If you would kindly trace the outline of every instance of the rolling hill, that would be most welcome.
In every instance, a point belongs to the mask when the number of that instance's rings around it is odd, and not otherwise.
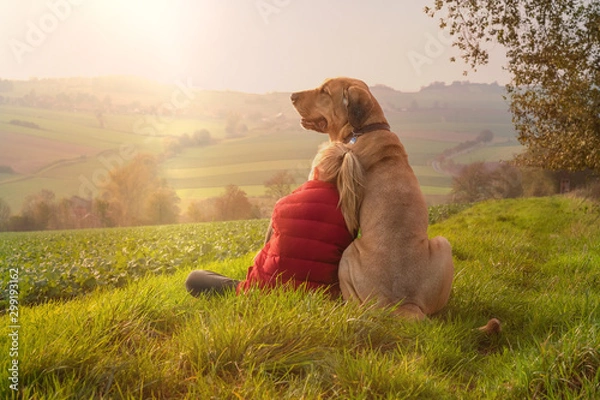
[[[183,207],[190,201],[220,195],[224,186],[231,184],[239,186],[251,196],[263,196],[264,182],[280,170],[290,170],[299,185],[307,176],[311,160],[319,144],[327,140],[323,134],[301,130],[298,117],[289,100],[289,93],[250,94],[246,93],[199,91],[181,81],[169,86],[130,77],[104,77],[32,80],[28,81],[3,81],[0,101],[0,197],[7,201],[14,213],[18,212],[24,199],[42,189],[52,190],[59,198],[75,195],[86,197],[96,194],[109,170],[126,162],[136,154],[146,152],[160,156],[163,176],[181,197]],[[432,168],[432,160],[444,150],[474,138],[484,129],[494,133],[493,140],[486,146],[460,156],[460,162],[493,161],[510,158],[521,149],[516,138],[501,86],[455,82],[450,85],[435,83],[415,93],[405,93],[380,85],[373,86],[372,91],[382,105],[392,127],[406,147],[412,164],[430,203],[440,202],[450,189],[451,177]],[[204,132],[201,144],[189,139],[199,132]]]

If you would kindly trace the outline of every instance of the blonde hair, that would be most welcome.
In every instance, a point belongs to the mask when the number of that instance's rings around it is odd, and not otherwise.
[[[353,151],[343,143],[339,142],[325,143],[319,150],[313,161],[311,173],[309,179],[313,179],[314,169],[318,169],[318,175],[317,179],[335,184],[338,190],[340,198],[338,205],[341,211],[348,229],[355,236],[359,229],[359,216],[360,208],[363,198],[365,175],[363,168]]]

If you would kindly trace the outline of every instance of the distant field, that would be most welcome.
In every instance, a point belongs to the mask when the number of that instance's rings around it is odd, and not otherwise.
[[[134,135],[131,130],[117,130],[107,125],[103,130],[100,126],[98,121],[92,112],[69,112],[21,107],[13,107],[1,106],[0,128],[2,132],[8,131],[67,143],[84,145],[101,149],[106,149],[129,141],[138,142],[144,139],[138,135]],[[13,119],[35,123],[41,128],[39,129],[25,128],[8,123]]]
[[[327,136],[315,133],[302,132],[300,133],[280,133],[265,135],[257,135],[240,139],[234,139],[222,142],[215,145],[187,149],[176,157],[165,162],[163,166],[167,169],[192,168],[202,168],[242,163],[263,162],[285,160],[312,159],[319,145],[327,141]]]
[[[264,196],[264,182],[280,170],[287,170],[295,176],[299,185],[306,177],[313,157],[319,145],[327,140],[326,135],[302,130],[286,93],[259,95],[225,92],[198,92],[186,108],[177,111],[180,115],[159,117],[137,113],[105,112],[102,117],[104,129],[94,110],[71,111],[0,105],[0,166],[11,166],[16,173],[0,173],[0,197],[9,203],[14,214],[19,211],[25,197],[42,189],[49,189],[55,192],[58,198],[84,194],[82,182],[100,183],[110,169],[128,160],[123,155],[123,148],[128,149],[129,155],[144,152],[159,155],[165,151],[166,136],[178,137],[203,129],[208,130],[214,143],[203,147],[187,147],[165,159],[162,164],[162,173],[186,205],[190,201],[222,194],[225,185],[236,184],[252,196]],[[449,193],[452,177],[436,173],[431,166],[431,161],[444,150],[475,137],[486,128],[494,133],[495,144],[458,157],[455,162],[494,161],[509,158],[521,148],[514,140],[514,129],[501,96],[496,92],[481,92],[475,87],[463,97],[444,91],[405,93],[387,90],[373,90],[384,106],[393,131],[397,133],[406,148],[411,163],[426,195],[439,196]],[[122,91],[110,97],[115,104],[120,100],[141,101],[147,94],[133,83],[137,95],[124,95]],[[160,106],[160,99],[167,101],[173,93],[162,86],[147,96]],[[225,129],[232,114],[245,129],[233,138]],[[66,81],[35,91],[43,94],[70,87]],[[12,119],[36,124],[40,129],[11,124]],[[107,96],[110,87],[119,88],[124,84],[114,85],[107,81],[107,90],[101,94]],[[26,90],[20,87],[17,92],[28,93],[32,88],[29,82]],[[419,109],[409,109],[418,102]]]
[[[478,161],[507,161],[512,159],[517,154],[523,151],[523,146],[512,143],[508,143],[504,144],[479,148],[470,153],[458,156],[454,158],[454,161],[458,163],[472,163]]]
[[[195,188],[181,189],[177,189],[176,191],[178,195],[182,200],[180,207],[184,212],[186,206],[193,201],[196,201],[208,198],[217,197],[224,194],[225,190],[224,186],[216,186],[214,187]],[[265,191],[264,185],[260,184],[261,185],[248,185],[238,186],[250,197],[256,197],[263,196]]]
[[[496,137],[514,138],[515,134],[514,127],[510,124],[510,120],[499,123],[473,122],[459,122],[445,121],[441,119],[427,119],[426,117],[419,121],[408,121],[400,120],[397,124],[392,124],[392,128],[402,137],[403,133],[407,132],[413,135],[419,131],[434,132],[437,136],[438,140],[443,140],[450,136],[452,142],[459,142],[472,139],[479,133],[484,130],[488,129],[492,131]]]

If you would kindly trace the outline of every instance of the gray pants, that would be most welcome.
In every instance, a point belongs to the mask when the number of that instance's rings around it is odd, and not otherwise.
[[[235,291],[240,281],[229,278],[211,271],[203,270],[195,270],[190,273],[185,281],[186,289],[192,296],[197,297],[201,294],[222,294],[229,290]]]

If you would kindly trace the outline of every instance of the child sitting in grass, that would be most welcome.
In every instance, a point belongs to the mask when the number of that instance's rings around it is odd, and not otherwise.
[[[275,205],[264,246],[254,259],[253,265],[249,269],[245,280],[238,281],[210,271],[198,270],[191,272],[185,282],[188,292],[195,297],[203,293],[222,293],[227,290],[235,290],[239,293],[254,287],[266,289],[280,284],[297,288],[301,286],[311,289],[321,288],[336,298],[340,295],[338,276],[338,265],[343,252],[356,236],[359,228],[359,210],[362,199],[364,172],[354,153],[344,143],[330,143],[319,151],[313,162],[310,179],[289,195],[282,198]]]

